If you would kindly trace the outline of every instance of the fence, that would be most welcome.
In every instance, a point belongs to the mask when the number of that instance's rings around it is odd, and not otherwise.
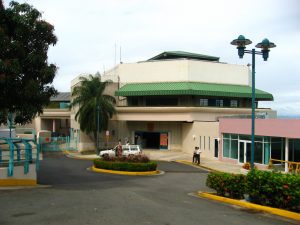
[[[78,142],[77,138],[70,139],[70,137],[68,136],[66,137],[39,137],[39,140],[41,152],[58,152],[68,150],[77,150]]]
[[[285,165],[287,162],[288,166],[288,172],[299,174],[300,174],[300,162],[287,161],[283,160],[274,159],[270,159],[269,163],[269,167],[274,169],[275,168],[279,170],[283,170],[284,172]]]
[[[24,166],[24,174],[27,174],[29,171],[29,165],[35,163],[37,171],[39,167],[39,155],[40,151],[39,146],[34,139],[11,138],[0,138],[0,167],[7,167],[7,176],[11,178],[14,174],[14,170],[15,166]]]

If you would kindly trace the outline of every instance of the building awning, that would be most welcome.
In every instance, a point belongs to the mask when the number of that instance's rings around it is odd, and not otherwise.
[[[116,96],[122,96],[126,97],[131,96],[160,96],[183,95],[192,95],[212,97],[218,97],[241,98],[252,98],[252,89],[250,86],[223,84],[206,83],[194,82],[161,82],[159,83],[137,83],[127,84],[122,87],[116,92]],[[273,101],[273,95],[267,92],[257,89],[256,90],[256,100],[262,100]]]

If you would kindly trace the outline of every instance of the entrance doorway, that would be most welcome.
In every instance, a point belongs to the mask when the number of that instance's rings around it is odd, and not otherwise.
[[[218,144],[219,142],[217,138],[215,139],[214,140],[214,157],[218,158],[218,153],[219,155],[218,148]]]
[[[238,157],[239,163],[245,163],[250,161],[251,155],[251,142],[249,141],[239,141],[239,150]]]
[[[135,141],[134,139],[135,144],[139,145],[144,149],[168,149],[168,132],[152,132],[136,131],[135,134]]]

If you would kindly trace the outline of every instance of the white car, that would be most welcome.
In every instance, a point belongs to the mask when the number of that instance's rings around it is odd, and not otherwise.
[[[138,155],[142,153],[142,152],[139,145],[122,145],[122,154],[123,156]],[[116,146],[112,149],[100,151],[99,156],[102,157],[107,155],[110,156],[116,156],[116,151],[118,146]]]

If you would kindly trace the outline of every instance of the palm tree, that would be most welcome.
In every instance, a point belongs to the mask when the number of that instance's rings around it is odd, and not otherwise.
[[[102,82],[101,79],[100,74],[96,76],[90,75],[87,77],[80,77],[81,84],[73,88],[71,95],[73,99],[71,103],[70,107],[74,107],[78,106],[79,108],[75,115],[75,119],[80,125],[80,130],[88,134],[93,133],[94,138],[96,141],[96,146],[98,149],[98,139],[97,137],[98,131],[100,132],[107,129],[109,119],[111,118],[116,111],[115,108],[115,104],[116,102],[114,97],[110,95],[104,94],[105,88],[113,82],[109,80]],[[99,123],[97,127],[97,122]]]

